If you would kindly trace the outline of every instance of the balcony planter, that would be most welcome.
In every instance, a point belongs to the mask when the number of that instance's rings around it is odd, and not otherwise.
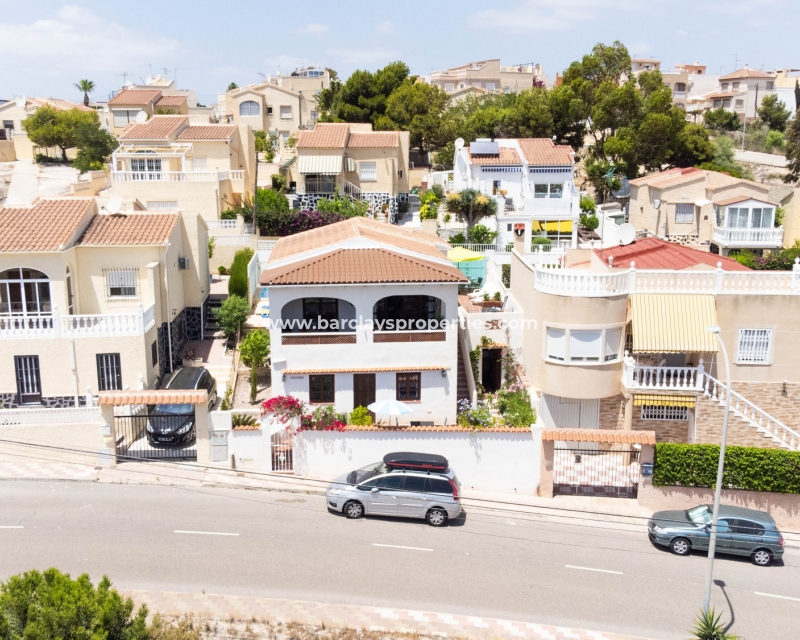
[[[504,302],[500,301],[488,300],[490,301],[480,301],[476,303],[479,306],[486,308],[502,308]]]

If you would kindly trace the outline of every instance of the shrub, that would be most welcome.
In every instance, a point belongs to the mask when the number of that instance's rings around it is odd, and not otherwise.
[[[587,195],[581,195],[579,203],[580,209],[583,213],[590,214],[595,214],[596,210],[596,204],[594,200],[591,196]]]
[[[496,291],[492,298],[493,301],[498,302],[502,301],[502,297],[500,291]]]
[[[463,232],[459,232],[450,236],[450,244],[466,244],[467,242],[466,238]]]
[[[710,129],[714,129],[724,131],[733,131],[739,129],[741,126],[738,116],[734,113],[721,108],[713,110],[708,110],[703,117],[705,126]]]
[[[410,206],[408,202],[398,202],[398,212],[402,214],[407,213],[409,210]]]
[[[493,426],[495,421],[489,408],[485,406],[480,406],[476,408],[471,407],[469,400],[463,399],[458,404],[458,411],[457,424],[463,427],[467,427],[475,429],[481,429]]]
[[[7,582],[0,584],[0,637],[9,639],[84,638],[101,638],[109,640],[148,640],[146,623],[147,609],[144,605],[134,614],[134,605],[131,599],[121,597],[116,590],[111,588],[111,583],[105,575],[95,588],[88,575],[84,574],[73,580],[69,575],[52,568],[41,572],[34,570],[10,577]]]
[[[235,220],[238,214],[236,209],[230,208],[232,209],[227,209],[220,212],[220,220]]]
[[[254,416],[246,414],[232,414],[232,426],[236,427],[249,426],[257,426],[258,422]]]
[[[452,220],[452,216],[450,213],[446,213],[443,217],[443,221],[445,224],[449,224]]]
[[[208,257],[210,260],[213,256],[214,251],[215,247],[215,238],[211,236],[208,240],[207,246],[208,252]]]
[[[344,431],[347,425],[340,420],[333,406],[320,406],[315,409],[312,414],[306,414],[301,417],[301,426],[297,431],[310,430],[337,431]]]
[[[779,131],[771,130],[767,134],[765,142],[765,146],[768,152],[770,152],[776,149],[783,149],[785,145],[785,137],[783,133]]]
[[[233,340],[236,336],[240,328],[246,320],[250,310],[250,308],[245,298],[235,295],[231,295],[224,300],[218,309],[211,309],[221,329],[228,340]]]
[[[306,409],[306,405],[300,400],[292,396],[276,396],[262,403],[261,415],[268,413],[274,413],[278,421],[288,427],[293,419],[301,417],[304,413]]]
[[[431,203],[425,203],[420,206],[419,213],[421,220],[436,220],[438,217],[438,205]]]
[[[250,400],[251,404],[255,403],[257,394],[257,374],[259,369],[265,366],[268,357],[270,353],[270,335],[264,328],[257,328],[248,332],[240,346],[241,359],[244,364],[251,368],[251,377]]]
[[[501,265],[502,273],[502,281],[505,287],[511,287],[510,277],[511,279],[511,266],[512,265],[508,264]]]
[[[478,244],[494,244],[498,234],[496,231],[491,231],[488,227],[479,224],[473,227],[469,232],[469,239],[471,243]]]
[[[695,617],[695,627],[691,632],[696,640],[738,640],[737,636],[731,635],[726,633],[726,627],[721,622],[721,614],[716,614],[714,609],[711,608],[707,611],[702,611]]]
[[[217,270],[220,275],[225,275],[227,271],[226,267],[222,265],[220,265]]]
[[[189,618],[183,617],[178,620],[168,621],[159,614],[156,614],[153,619],[147,630],[147,636],[148,640],[202,640],[202,636],[200,630],[199,625]]]
[[[337,192],[332,199],[322,199],[317,202],[317,210],[322,213],[339,215],[343,219],[366,216],[370,205],[367,202],[359,200],[352,200],[348,197],[340,196]]]
[[[552,244],[552,240],[550,238],[539,236],[532,238],[532,244],[535,245],[550,245]]]
[[[279,174],[271,174],[271,185],[273,190],[277,192],[285,192],[286,186],[286,178]]]
[[[597,216],[593,215],[587,216],[581,216],[581,225],[586,229],[590,231],[596,230],[599,226],[599,220]]]
[[[228,386],[225,393],[223,400],[221,401],[220,408],[221,411],[226,411],[231,409],[232,399],[233,392],[234,390],[232,386]]]
[[[743,265],[755,270],[792,270],[795,258],[800,257],[800,241],[796,241],[792,247],[769,253],[769,255],[761,256],[756,255],[750,251],[744,250],[737,253],[735,259]],[[776,223],[778,219],[778,213],[776,209]]]
[[[536,414],[530,403],[530,397],[528,391],[518,383],[514,383],[507,388],[501,390],[498,394],[498,409],[503,417],[506,424],[513,427],[527,427],[534,423],[536,419]]]
[[[256,223],[259,229],[268,235],[276,235],[272,229],[283,214],[288,214],[290,210],[289,203],[285,195],[281,192],[271,189],[258,188],[257,195]]]
[[[248,264],[252,258],[254,252],[249,247],[236,252],[230,271],[230,277],[228,287],[228,293],[232,296],[238,296],[246,299],[248,294],[248,275],[247,270]]]
[[[800,494],[800,452],[746,447],[731,446],[726,449],[723,488],[781,493]],[[715,487],[720,445],[659,443],[655,446],[653,486]]]
[[[442,201],[445,196],[443,187],[439,184],[433,184],[429,190],[436,196],[437,200]]]
[[[373,423],[372,417],[367,409],[362,406],[357,406],[351,413],[349,417],[349,424],[356,426],[367,426]]]

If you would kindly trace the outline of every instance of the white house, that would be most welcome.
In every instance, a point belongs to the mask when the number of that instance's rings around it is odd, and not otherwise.
[[[782,248],[784,231],[782,226],[775,226],[776,205],[747,195],[738,195],[720,199],[713,203],[715,211],[715,225],[712,231],[710,250],[726,256],[731,249],[774,250]]]
[[[279,240],[260,278],[260,285],[269,287],[273,395],[291,395],[313,405],[333,405],[337,412],[348,412],[378,400],[396,399],[412,407],[412,413],[400,417],[401,424],[454,424],[457,413],[458,345],[458,286],[468,279],[446,259],[447,246],[435,236],[401,229],[364,218],[355,218]]]
[[[514,242],[513,235],[514,223],[525,223],[526,246],[530,246],[533,236],[547,236],[556,244],[568,245],[574,249],[577,245],[577,220],[580,213],[579,194],[574,185],[574,153],[568,145],[556,145],[551,139],[478,139],[467,146],[457,145],[454,161],[453,180],[455,190],[471,188],[498,200],[497,230],[499,234],[498,243],[501,247]]]
[[[752,121],[758,117],[757,109],[761,106],[764,97],[775,93],[775,75],[746,67],[720,78],[718,91],[708,96],[713,109],[721,108],[736,113],[741,120],[746,118]]]

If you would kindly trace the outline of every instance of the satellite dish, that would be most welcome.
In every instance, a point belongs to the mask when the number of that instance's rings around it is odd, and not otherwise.
[[[119,212],[121,208],[122,204],[122,199],[120,195],[114,193],[109,199],[105,207],[106,211],[111,214],[115,214]]]
[[[630,182],[627,177],[622,176],[620,180],[620,189],[612,192],[613,196],[618,198],[622,198],[629,197],[631,192]]]
[[[24,95],[20,95],[15,98],[15,103],[18,108],[24,108],[26,105],[26,99]]]
[[[623,223],[618,227],[617,231],[620,245],[628,245],[635,241],[636,235],[636,228],[632,224],[628,223]]]
[[[463,148],[465,143],[464,139],[459,137],[455,140],[454,145],[456,150],[459,150]]]
[[[660,208],[661,200],[659,199],[654,199],[653,204],[654,208],[658,209]]]
[[[142,111],[139,111],[135,118],[135,122],[139,124],[143,124],[147,122],[148,117],[146,112]]]

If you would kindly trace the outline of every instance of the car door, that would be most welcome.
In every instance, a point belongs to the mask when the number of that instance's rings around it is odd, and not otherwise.
[[[715,551],[726,553],[730,553],[731,549],[733,533],[736,520],[732,518],[718,518],[716,544]],[[709,542],[710,540],[710,529],[709,531]]]
[[[393,474],[369,480],[358,487],[359,491],[364,491],[364,502],[367,513],[375,515],[397,515],[398,509],[397,494],[400,493],[403,476],[398,474]]]
[[[411,475],[404,475],[404,482],[401,491],[397,492],[398,511],[398,515],[408,517],[412,517],[423,518],[427,510],[428,498],[426,491],[426,478],[423,476]]]
[[[730,552],[735,554],[748,556],[757,548],[762,545],[764,541],[765,527],[757,522],[739,518],[733,524],[733,530],[730,537],[731,541]]]

